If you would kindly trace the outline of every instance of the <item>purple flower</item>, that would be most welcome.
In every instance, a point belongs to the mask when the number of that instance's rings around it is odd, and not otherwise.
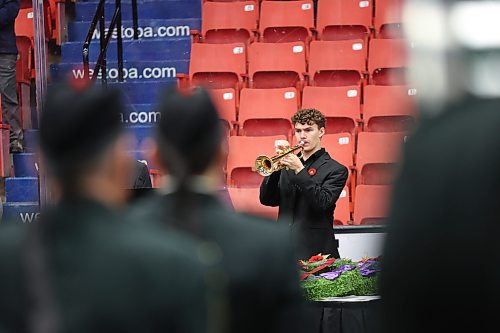
[[[355,266],[351,265],[343,265],[345,266],[341,266],[339,270],[343,272],[345,272],[355,269]]]
[[[377,270],[367,269],[362,269],[364,270],[360,270],[360,274],[364,277],[370,276],[377,272]]]
[[[330,280],[334,280],[338,278],[341,274],[342,272],[338,270],[337,270],[329,272],[320,274],[320,276],[326,279]]]

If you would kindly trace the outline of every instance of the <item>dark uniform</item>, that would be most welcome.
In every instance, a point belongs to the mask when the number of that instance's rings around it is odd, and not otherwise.
[[[500,243],[498,239],[500,232],[499,214],[500,192],[500,100],[476,100],[470,97],[467,102],[448,106],[444,113],[431,121],[424,122],[406,144],[403,167],[394,189],[392,209],[388,223],[388,231],[383,257],[383,273],[381,277],[381,292],[386,322],[383,332],[481,332],[496,331],[498,320],[498,301],[500,297]]]
[[[170,226],[200,240],[205,247],[204,256],[215,266],[211,271],[210,287],[218,297],[215,301],[211,300],[209,319],[220,318],[219,323],[227,323],[226,327],[219,326],[219,332],[242,333],[256,333],[301,332],[301,295],[297,267],[288,233],[273,222],[232,212],[216,196],[219,189],[215,184],[220,181],[223,156],[222,138],[223,134],[218,115],[207,91],[199,89],[191,93],[166,90],[160,108],[162,115],[157,133],[159,159],[163,168],[167,170],[175,187],[173,192],[138,205],[142,215],[132,215],[136,221],[155,220],[168,231]]]
[[[80,198],[63,201],[54,211],[42,215],[40,235],[47,260],[45,264],[50,268],[48,278],[60,332],[204,332],[206,311],[204,274],[199,261],[194,253],[195,244],[173,231],[162,233],[145,224],[139,226],[128,222],[113,211],[95,201]],[[26,260],[27,243],[27,231],[35,225],[12,225],[0,227],[0,318],[0,332],[26,332],[30,314],[30,289],[37,278],[32,276]]]
[[[278,222],[290,224],[294,238],[299,239],[299,251],[304,259],[319,253],[330,254],[335,258],[339,258],[338,243],[333,232],[333,216],[336,203],[346,183],[348,175],[347,168],[333,159],[324,149],[320,149],[306,160],[301,160],[305,167],[297,174],[291,170],[283,170],[264,178],[260,192],[260,200],[263,205],[270,206],[279,206]]]
[[[269,221],[247,215],[238,214],[231,211],[213,195],[196,193],[192,193],[185,199],[180,199],[175,194],[159,195],[153,199],[149,198],[138,204],[135,210],[131,215],[136,221],[146,220],[156,220],[160,224],[168,228],[175,220],[176,209],[181,205],[189,206],[191,224],[181,220],[175,227],[198,237],[206,242],[213,242],[220,250],[221,268],[225,277],[220,280],[227,281],[226,291],[225,316],[229,323],[228,332],[239,333],[254,333],[303,332],[301,310],[302,297],[298,282],[296,263],[292,255],[292,248],[287,231]]]
[[[118,91],[61,85],[51,87],[47,94],[40,122],[40,145],[47,172],[60,185],[60,200],[54,207],[42,212],[40,220],[30,225],[0,225],[0,332],[16,333],[93,332],[181,332],[192,333],[205,332],[207,311],[206,266],[199,260],[197,243],[173,231],[159,232],[156,226],[144,222],[140,226],[130,222],[110,208],[119,205],[125,196],[120,187],[127,180],[126,153],[118,149],[122,147],[119,113],[124,109]]]

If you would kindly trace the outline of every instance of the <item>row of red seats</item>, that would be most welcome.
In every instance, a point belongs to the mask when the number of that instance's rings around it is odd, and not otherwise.
[[[212,89],[231,88],[240,89],[246,86],[253,88],[272,88],[295,87],[300,91],[304,85],[319,86],[351,86],[366,83],[365,74],[368,74],[368,83],[379,85],[406,85],[407,49],[406,40],[386,39],[372,39],[370,43],[369,54],[366,46],[362,40],[350,41],[311,41],[310,53],[307,58],[305,47],[302,42],[281,43],[253,43],[247,48],[245,44],[202,44],[196,43],[192,45],[189,76],[179,75],[182,85],[202,85]]]
[[[356,199],[352,204],[349,200],[348,188],[345,188],[337,201],[334,216],[334,225],[364,225],[383,224],[384,220],[387,216],[390,196],[391,186],[381,185],[358,185],[356,189]],[[228,191],[234,207],[237,211],[267,217],[272,219],[276,219],[278,214],[278,207],[269,207],[261,205],[259,201],[259,188],[239,188],[229,187]]]
[[[322,139],[322,145],[335,160],[349,168],[349,177],[345,188],[338,203],[335,216],[335,224],[349,224],[352,219],[350,214],[357,209],[357,202],[363,203],[363,199],[372,188],[387,188],[392,182],[405,136],[403,133],[360,133],[355,155],[354,144],[351,134],[345,133],[339,134],[327,134]],[[274,140],[285,138],[281,136],[274,137],[229,137],[229,154],[227,164],[227,183],[230,188],[230,192],[236,193],[235,204],[236,208],[241,210],[261,213],[273,217],[278,211],[259,205],[257,190],[263,178],[252,170],[255,159],[258,155],[265,154],[271,157],[274,153]],[[368,224],[372,222],[362,222],[363,218],[354,218],[355,224]],[[386,198],[382,196],[374,199],[382,203]],[[382,212],[384,205],[372,205]],[[383,216],[371,216],[371,218],[380,218]],[[247,200],[244,199],[244,194],[248,195]],[[362,189],[361,193],[357,192]]]
[[[398,163],[400,150],[406,137],[406,133],[386,133],[364,132],[358,134],[357,143],[350,133],[327,134],[322,137],[322,145],[335,160],[347,167],[350,171],[348,185],[352,190],[357,185],[389,185],[392,181],[394,165]],[[278,139],[287,139],[283,136],[257,137],[242,137],[234,136],[229,138],[229,154],[227,162],[227,185],[234,187],[246,188],[259,186],[261,179],[259,175],[252,171],[256,157],[263,154],[270,156],[274,155],[274,142]]]
[[[337,87],[305,87],[301,99],[295,88],[258,89],[246,88],[242,89],[238,100],[236,91],[232,88],[209,90],[230,135],[255,136],[284,135],[291,139],[293,129],[290,119],[298,108],[315,108],[321,111],[327,119],[326,134],[348,132],[353,135],[360,131],[375,132],[402,132],[410,130],[415,123],[416,113],[416,90],[405,86],[382,86],[368,85],[361,90],[359,86]]]
[[[378,0],[374,1],[350,0],[318,0],[317,19],[315,25],[313,0],[300,0],[296,1],[242,1],[204,2],[202,9],[202,30],[198,37],[202,41],[208,43],[230,43],[241,42],[245,43],[257,39],[263,42],[276,42],[307,41],[311,39],[330,40],[361,39],[366,41],[373,31],[376,38],[402,38],[401,21],[402,0]]]

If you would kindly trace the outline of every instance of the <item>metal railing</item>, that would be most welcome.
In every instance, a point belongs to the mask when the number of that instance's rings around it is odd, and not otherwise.
[[[123,48],[122,25],[122,9],[121,0],[115,0],[115,10],[109,28],[106,34],[105,21],[105,4],[106,0],[100,0],[85,40],[82,51],[84,72],[84,79],[90,80],[94,82],[97,78],[100,71],[102,71],[101,80],[103,86],[107,87],[107,49],[115,28],[117,32],[117,49],[118,71],[118,81],[124,82],[123,71]],[[99,36],[100,46],[100,51],[93,73],[92,77],[90,77],[90,46],[93,36],[98,24],[100,32]],[[134,39],[138,39],[138,21],[137,0],[132,0],[132,7]]]

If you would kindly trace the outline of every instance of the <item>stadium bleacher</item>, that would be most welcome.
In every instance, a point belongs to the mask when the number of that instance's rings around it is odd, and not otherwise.
[[[398,150],[403,143],[404,136],[416,119],[414,100],[416,90],[407,85],[406,74],[408,44],[401,32],[400,0],[353,1],[349,0],[319,0],[315,20],[312,0],[262,1],[139,0],[139,41],[133,40],[130,1],[123,1],[123,29],[126,82],[117,83],[116,43],[112,42],[108,50],[108,81],[123,90],[128,105],[122,119],[137,139],[131,153],[139,159],[146,158],[141,144],[151,133],[158,116],[155,105],[163,87],[178,82],[184,86],[202,85],[210,89],[228,130],[230,149],[227,172],[229,191],[237,209],[275,216],[276,210],[258,204],[257,191],[261,178],[251,171],[256,156],[265,153],[272,155],[275,135],[284,135],[291,140],[290,116],[300,107],[316,107],[327,116],[327,126],[323,144],[333,157],[350,168],[350,178],[336,208],[335,225],[380,223],[384,209],[372,213],[366,202],[373,202],[376,191],[387,193]],[[97,5],[97,0],[75,2],[76,19],[68,24],[68,40],[61,43],[61,62],[50,66],[53,79],[71,75],[75,78],[82,77],[82,45]],[[17,177],[35,177],[33,150],[14,159],[14,180],[9,180],[9,192],[17,181]],[[19,84],[32,84],[32,55],[28,47],[23,47],[21,52]],[[11,211],[34,198],[27,189],[26,198],[20,191],[15,195],[9,194],[6,205]],[[96,60],[99,46],[97,38],[91,46],[91,62]],[[106,18],[110,18],[115,4],[110,3],[106,8]],[[32,178],[18,182],[32,186]],[[58,35],[53,23],[50,37]],[[27,132],[28,141],[36,135]],[[51,8],[52,22],[57,16]],[[155,180],[159,174],[154,170]]]

